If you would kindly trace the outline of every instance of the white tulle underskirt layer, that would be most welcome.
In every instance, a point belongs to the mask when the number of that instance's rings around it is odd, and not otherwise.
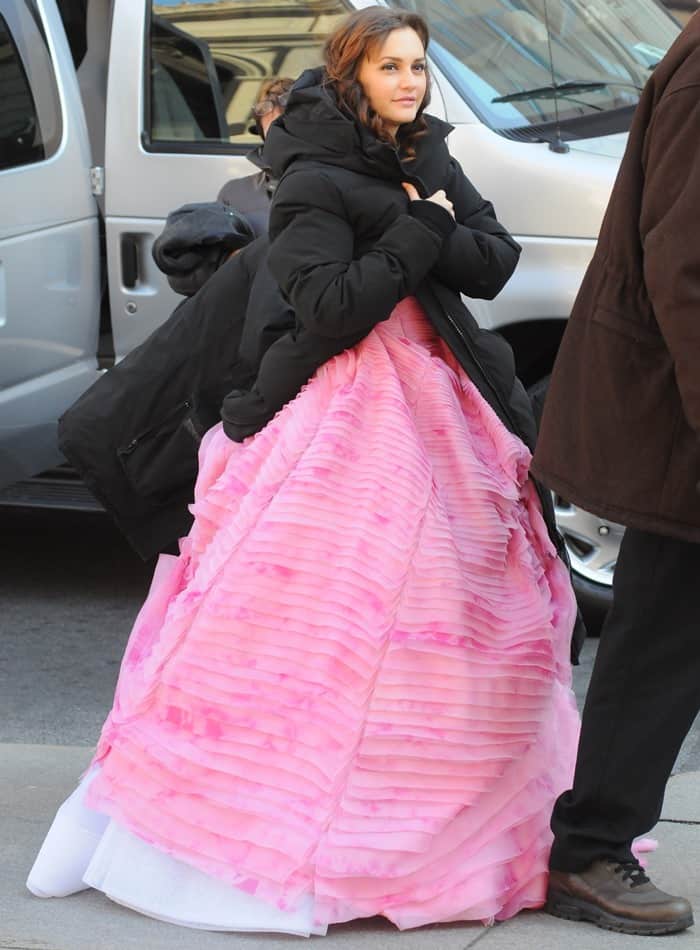
[[[315,923],[312,897],[305,898],[294,911],[285,911],[202,872],[153,847],[108,817],[87,807],[84,801],[87,789],[100,770],[96,767],[83,780],[58,811],[27,880],[28,889],[38,898],[64,897],[88,888],[98,889],[115,902],[154,918],[187,927],[215,931],[271,932],[302,936],[326,934],[327,926]]]

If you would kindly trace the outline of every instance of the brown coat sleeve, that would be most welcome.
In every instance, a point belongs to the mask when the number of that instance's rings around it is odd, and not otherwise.
[[[689,423],[700,439],[700,82],[674,90],[660,101],[648,131],[644,155],[645,179],[640,224],[644,255],[644,277],[657,322],[672,358],[683,409]]]

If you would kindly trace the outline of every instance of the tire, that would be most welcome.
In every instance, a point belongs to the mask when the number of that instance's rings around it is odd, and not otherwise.
[[[612,587],[598,584],[588,580],[572,569],[572,584],[586,627],[589,636],[598,637],[608,612],[612,604]]]
[[[554,506],[557,525],[565,540],[571,563],[572,583],[589,635],[594,636],[598,635],[612,602],[612,583],[617,555],[624,530],[622,526],[591,514],[553,493]],[[539,427],[550,379],[547,375],[527,389]]]

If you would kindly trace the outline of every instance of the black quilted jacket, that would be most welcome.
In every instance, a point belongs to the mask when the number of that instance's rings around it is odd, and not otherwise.
[[[416,294],[437,329],[455,351],[473,378],[480,374],[466,354],[466,338],[479,350],[482,335],[459,295],[491,299],[501,290],[516,266],[521,249],[496,218],[492,205],[481,197],[449,153],[445,139],[452,127],[428,115],[428,133],[418,140],[415,160],[401,163],[395,148],[376,139],[369,131],[340,111],[329,87],[324,86],[322,69],[305,71],[295,85],[285,113],[268,131],[263,158],[279,181],[270,212],[270,268],[296,315],[296,327],[266,351],[253,391],[232,393],[223,403],[222,416],[227,434],[237,441],[258,430],[289,400],[325,361],[357,343],[407,295]],[[484,358],[495,369],[500,396],[507,403],[513,398],[514,370],[508,346],[491,335]],[[443,188],[454,205],[456,221],[443,208],[425,200],[410,202],[400,183],[411,181],[424,198]],[[520,422],[525,441],[532,445],[534,429],[527,412]]]

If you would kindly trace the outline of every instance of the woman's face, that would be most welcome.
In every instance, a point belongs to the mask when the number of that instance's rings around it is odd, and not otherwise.
[[[394,135],[400,125],[413,122],[425,97],[427,82],[425,52],[421,39],[413,29],[407,27],[392,31],[382,44],[371,50],[363,61],[357,76],[371,107],[384,122],[388,130]]]

